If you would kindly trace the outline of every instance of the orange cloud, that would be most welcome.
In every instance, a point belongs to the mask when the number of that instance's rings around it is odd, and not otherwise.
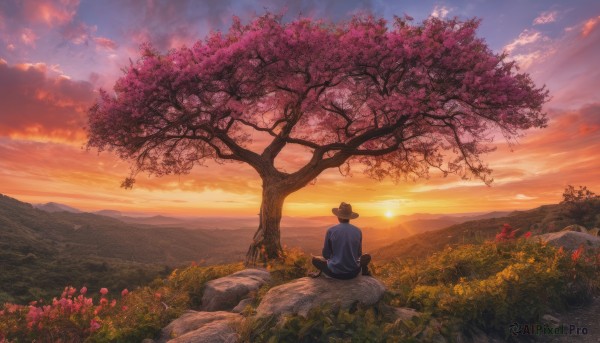
[[[94,99],[94,93],[90,82],[74,81],[59,75],[53,76],[58,70],[56,66],[48,66],[44,63],[28,64],[19,64],[12,67],[5,63],[0,63],[0,102],[3,108],[0,112],[0,135],[22,138],[29,138],[41,140],[68,141],[81,143],[85,136],[83,129],[86,122],[86,112]]]
[[[581,34],[583,37],[587,37],[594,29],[600,21],[600,16],[597,17],[593,18],[592,18],[587,21],[583,26],[582,31],[581,29]]]

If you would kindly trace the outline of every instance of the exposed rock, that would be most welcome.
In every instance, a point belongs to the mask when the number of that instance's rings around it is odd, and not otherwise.
[[[579,232],[573,231],[563,231],[559,232],[551,233],[544,234],[537,236],[544,241],[548,243],[558,247],[562,246],[566,249],[570,250],[574,250],[583,244],[584,248],[600,248],[600,237],[591,235],[586,233]]]
[[[238,314],[223,311],[207,312],[188,311],[180,317],[174,320],[161,331],[161,336],[156,343],[183,343],[208,342],[206,343],[236,342],[239,337],[233,326],[244,318]]]
[[[251,304],[254,299],[252,298],[248,298],[241,300],[232,310],[232,312],[236,313],[240,313],[250,304]]]
[[[394,315],[397,319],[406,320],[410,320],[414,317],[416,316],[420,316],[422,313],[410,308],[398,307],[393,307]]]
[[[246,269],[224,277],[207,282],[203,293],[201,310],[206,311],[218,311],[223,310],[227,311],[231,310],[243,299],[248,297],[250,293],[259,289],[264,284],[271,280],[270,274],[267,270],[261,269]]]
[[[257,316],[292,314],[299,314],[305,316],[311,309],[325,304],[338,305],[342,308],[349,308],[357,302],[367,305],[373,305],[381,299],[386,287],[379,281],[372,277],[359,276],[351,280],[339,280],[322,276],[318,278],[301,278],[286,284],[271,288],[263,298],[257,309]]]
[[[580,225],[574,224],[567,226],[560,231],[571,231],[587,233],[587,229],[584,227]]]
[[[543,320],[547,322],[554,324],[560,324],[560,320],[552,315],[546,314],[542,316],[542,320]]]

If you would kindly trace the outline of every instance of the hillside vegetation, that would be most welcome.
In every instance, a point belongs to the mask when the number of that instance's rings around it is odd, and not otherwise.
[[[516,321],[522,323],[539,323],[542,315],[551,310],[562,311],[570,306],[582,306],[600,292],[600,253],[581,250],[570,252],[541,243],[537,240],[521,238],[448,248],[426,259],[410,262],[388,262],[375,265],[374,274],[386,284],[389,292],[380,303],[372,307],[358,307],[348,310],[325,306],[312,310],[306,318],[295,314],[280,321],[269,318],[254,318],[254,310],[269,288],[305,275],[310,268],[309,256],[297,251],[287,251],[284,259],[268,266],[274,281],[260,289],[253,304],[244,311],[245,322],[237,328],[243,342],[328,342],[332,341],[381,342],[418,342],[455,341],[460,337],[483,333],[510,340],[509,325]],[[0,337],[16,342],[41,341],[131,342],[157,337],[162,327],[189,309],[199,309],[204,284],[209,280],[227,275],[244,267],[240,264],[204,267],[192,266],[173,271],[168,277],[132,291],[116,289],[100,289],[100,296],[89,295],[88,289],[66,288],[61,297],[49,303],[34,303],[29,306],[6,304],[0,311]],[[396,319],[389,306],[412,306],[423,314],[411,319]]]
[[[546,205],[530,210],[513,212],[503,217],[469,221],[464,223],[453,225],[443,229],[431,232],[417,234],[397,241],[383,247],[373,250],[372,255],[378,259],[385,260],[413,258],[423,258],[443,249],[447,246],[455,246],[465,244],[474,244],[493,239],[502,225],[506,223],[519,230],[517,236],[529,232],[536,234],[560,231],[566,226],[578,223],[577,219],[573,218],[571,206],[567,204],[558,204],[554,205]],[[577,206],[586,208],[585,220],[578,222],[588,228],[600,227],[600,199],[593,199]]]
[[[169,271],[172,267],[202,260],[209,264],[241,259],[252,237],[245,231],[233,230],[227,232],[227,242],[217,231],[163,228],[129,224],[107,217],[87,213],[47,212],[35,208],[28,204],[0,195],[0,282],[0,303],[7,301],[23,303],[42,298],[50,299],[66,285],[85,285],[95,289],[101,286],[115,288],[133,287],[144,284]]]

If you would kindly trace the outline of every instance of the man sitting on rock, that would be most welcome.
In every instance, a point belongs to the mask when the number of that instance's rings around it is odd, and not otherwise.
[[[338,217],[339,224],[329,228],[326,234],[324,245],[322,252],[323,256],[313,256],[312,263],[319,271],[315,273],[310,274],[311,277],[318,277],[322,272],[330,277],[340,279],[352,279],[362,272],[362,275],[370,275],[367,267],[372,257],[368,254],[362,255],[362,233],[360,229],[348,222],[352,219],[356,219],[359,215],[352,211],[351,205],[342,202],[338,208],[333,208],[331,212]]]

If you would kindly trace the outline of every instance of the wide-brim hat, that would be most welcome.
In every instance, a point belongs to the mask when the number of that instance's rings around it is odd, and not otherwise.
[[[332,208],[332,213],[339,218],[344,219],[355,219],[359,217],[359,214],[352,211],[352,207],[351,205],[344,202],[342,202],[339,207],[340,208]]]

